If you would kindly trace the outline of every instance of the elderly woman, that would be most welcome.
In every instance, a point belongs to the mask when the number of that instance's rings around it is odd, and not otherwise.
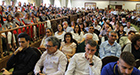
[[[140,35],[139,34],[135,34],[132,38],[131,41],[132,42],[128,44],[124,47],[123,51],[128,51],[132,53],[134,55],[135,59],[140,59]]]
[[[42,40],[39,48],[43,51],[47,49],[45,49],[45,43],[46,45],[45,40],[46,38],[53,35],[53,30],[50,28],[46,28],[46,34]]]

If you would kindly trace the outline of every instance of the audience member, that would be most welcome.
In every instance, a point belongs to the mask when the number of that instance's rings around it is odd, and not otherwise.
[[[23,33],[22,33],[18,35],[18,38],[19,46],[12,56],[8,61],[7,64],[7,68],[4,70],[11,70],[9,69],[14,68],[14,71],[10,74],[15,75],[26,75],[30,72],[32,72],[36,63],[40,57],[35,50],[32,49],[29,45],[29,39],[30,39],[28,35],[29,34]]]
[[[85,75],[83,74],[92,75],[100,75],[101,68],[102,66],[102,62],[100,58],[94,55],[97,49],[96,48],[97,45],[95,41],[91,40],[88,40],[87,44],[86,42],[85,53],[78,53],[74,55],[71,59],[70,64],[69,62],[68,68],[65,74],[66,75]]]
[[[68,26],[68,22],[66,21],[63,22],[63,27],[65,32],[69,32],[73,31],[73,28]]]
[[[73,39],[74,39],[78,42],[76,43],[80,43],[84,41],[83,34],[83,32],[81,32],[80,27],[79,25],[75,25],[74,30],[70,33],[72,33]]]
[[[117,62],[113,62],[109,63],[103,67],[102,72],[101,70],[101,75],[140,75],[140,71],[136,68],[134,66],[136,65],[134,56],[129,52],[122,52],[120,56],[118,61]]]
[[[123,51],[128,51],[134,55],[135,59],[140,59],[140,35],[138,34],[134,34],[136,35],[133,35],[131,39],[131,43],[127,44],[124,48]]]
[[[58,31],[55,32],[55,36],[62,41],[64,40],[64,36],[66,32],[63,30],[63,27],[60,23],[57,27]]]
[[[71,33],[67,32],[64,36],[64,42],[61,43],[60,50],[61,51],[66,55],[67,59],[69,59],[75,54],[77,46],[77,43],[75,43]]]
[[[48,37],[53,36],[53,30],[50,28],[46,28],[46,34],[43,38],[42,40],[39,48],[43,51],[45,50],[45,43],[46,45],[45,39]]]
[[[45,39],[45,44],[46,42],[45,47],[46,51],[44,52],[39,60],[36,64],[34,70],[35,75],[42,75],[42,74],[49,75],[64,75],[66,67],[67,61],[66,56],[59,50],[58,50],[60,43],[59,39],[58,39],[55,37],[51,36]],[[41,72],[41,69],[43,65],[43,69],[41,74]]]
[[[117,37],[117,33],[114,31],[110,31],[109,34],[108,40],[102,43],[101,43],[99,51],[100,57],[102,59],[107,56],[114,56],[119,57],[121,53],[121,46],[116,42],[115,41]]]
[[[136,31],[134,32],[138,31],[133,27],[131,27],[131,23],[129,22],[127,22],[127,26],[123,28],[125,29],[124,30],[128,36],[128,32],[131,31]]]

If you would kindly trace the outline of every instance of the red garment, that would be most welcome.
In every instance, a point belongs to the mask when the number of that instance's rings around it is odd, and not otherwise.
[[[2,27],[0,23],[0,29]]]

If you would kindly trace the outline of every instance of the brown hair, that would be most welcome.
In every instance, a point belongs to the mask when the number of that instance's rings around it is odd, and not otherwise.
[[[132,53],[125,51],[126,52],[122,52],[120,56],[121,59],[126,63],[131,66],[135,66],[136,64],[134,55]]]

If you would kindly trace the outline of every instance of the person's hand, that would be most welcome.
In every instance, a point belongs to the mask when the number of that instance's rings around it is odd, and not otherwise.
[[[70,59],[70,56],[66,55],[67,59]]]
[[[23,47],[19,47],[14,53],[15,56],[17,53],[22,51],[23,49]]]
[[[2,75],[12,75],[12,72],[7,71],[4,67],[2,70],[3,71]]]
[[[93,59],[93,55],[89,54],[87,55],[87,59],[90,63],[94,61],[92,61]]]
[[[37,75],[45,75],[45,74],[38,72],[40,73],[34,74]]]
[[[40,75],[44,75],[46,74],[40,73],[38,74]]]

